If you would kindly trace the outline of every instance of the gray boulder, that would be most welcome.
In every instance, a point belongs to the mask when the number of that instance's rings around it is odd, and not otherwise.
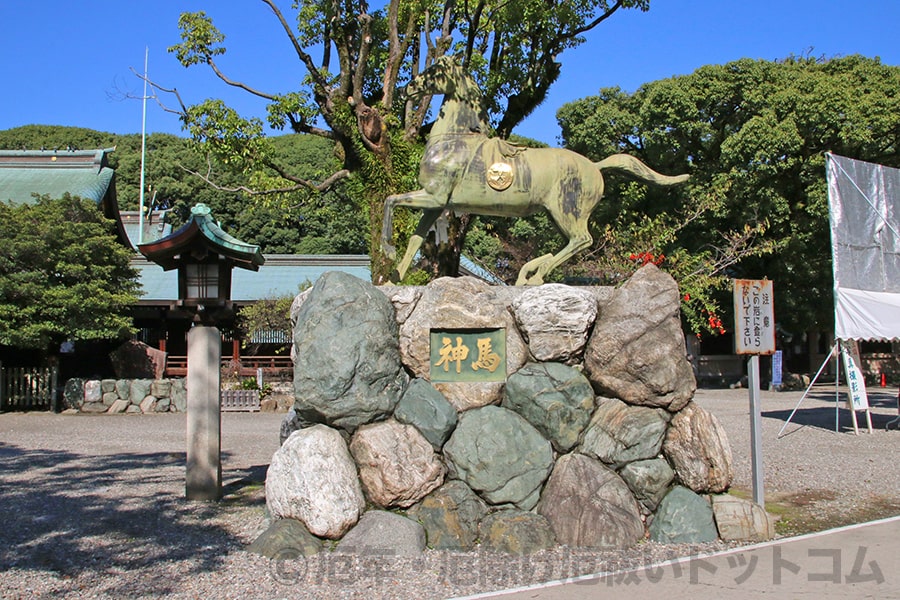
[[[692,402],[677,414],[672,419],[663,444],[663,452],[669,460],[682,484],[699,493],[711,492],[718,493],[727,490],[733,480],[732,453],[725,431],[713,414]]]
[[[624,466],[619,473],[634,494],[636,499],[647,509],[651,512],[655,510],[666,493],[675,476],[674,472],[665,459],[658,458],[632,462]]]
[[[668,419],[665,410],[639,406],[632,406],[615,399],[605,399],[595,412],[585,433],[579,452],[600,460],[616,469],[629,462],[652,458],[659,455],[666,432]]]
[[[175,412],[186,412],[187,408],[187,396],[185,383],[185,379],[172,379],[171,384],[170,396]]]
[[[413,310],[400,327],[400,351],[403,363],[415,376],[430,380],[431,357],[430,334],[432,330],[475,329],[505,329],[507,375],[519,369],[528,360],[528,349],[518,332],[513,318],[508,311],[506,303],[499,301],[497,289],[471,277],[450,278],[445,277],[434,280],[424,289]],[[441,382],[433,384],[458,411],[501,402],[504,382],[481,382],[467,383]]]
[[[460,417],[459,424],[444,448],[444,454],[451,477],[463,480],[483,498],[493,505],[511,503],[524,510],[530,510],[538,501],[540,489],[549,474],[553,464],[553,454],[551,444],[530,424],[521,416],[510,410],[495,406],[487,406],[465,412]]]
[[[130,401],[130,394],[131,384],[130,380],[124,379],[115,380],[115,390],[119,398]]]
[[[297,415],[293,407],[288,409],[288,410],[280,425],[279,438],[279,443],[283,445],[286,440],[294,432],[300,429],[304,426]]]
[[[111,414],[115,414],[124,413],[130,404],[127,400],[117,399],[109,406],[108,412]]]
[[[394,410],[394,418],[400,422],[412,425],[429,441],[435,450],[440,450],[456,426],[458,419],[456,409],[447,401],[445,397],[426,380],[417,378],[412,380]]]
[[[133,404],[140,404],[142,400],[150,394],[150,388],[153,381],[149,379],[132,379],[128,396]]]
[[[520,555],[532,554],[541,550],[549,549],[556,545],[556,541],[552,528],[546,518],[538,514],[515,509],[508,509],[492,513],[483,519],[479,526],[479,534],[481,549],[489,551]]]
[[[89,380],[84,383],[84,403],[95,403],[102,402],[102,393],[101,382],[98,380]]]
[[[159,398],[171,396],[171,391],[172,385],[170,380],[155,380],[151,383],[150,394]]]
[[[295,314],[294,343],[294,370],[295,412],[304,421],[325,423],[351,432],[362,424],[381,419],[391,414],[406,384],[407,378],[401,366],[397,342],[397,329],[392,306],[383,293],[369,283],[342,272],[328,272],[321,276]]]
[[[502,406],[510,409],[521,415],[540,431],[543,436],[550,440],[556,450],[562,453],[569,452],[578,442],[579,436],[590,420],[594,405],[594,393],[589,381],[576,369],[559,363],[529,363],[508,378]]]
[[[625,548],[633,545],[643,537],[644,529],[639,507],[628,487],[619,475],[596,460],[580,454],[568,454],[558,460],[543,492],[536,511],[548,519],[559,543],[574,547]]]
[[[386,511],[372,510],[365,513],[358,522],[341,540],[335,549],[337,553],[360,554],[371,556],[416,556],[422,554],[426,540],[425,530],[422,525],[406,517]]]
[[[380,507],[408,507],[419,501],[443,482],[445,470],[440,458],[435,454],[431,445],[415,427],[390,420],[362,426],[353,435],[349,448],[358,468],[362,486],[368,499]]]
[[[648,264],[637,271],[627,282],[617,289],[604,307],[587,344],[584,361],[587,376],[601,394],[618,398],[630,404],[665,408],[673,412],[679,410],[692,398],[696,385],[692,369],[686,355],[686,349],[680,321],[680,297],[676,281],[652,264]]]
[[[301,556],[310,556],[316,554],[324,549],[322,541],[311,534],[301,521],[294,519],[276,519],[247,547],[248,551],[274,559],[282,559],[297,558]]]
[[[146,414],[156,412],[155,410],[157,402],[157,398],[151,395],[147,395],[140,401],[139,405],[142,413]]]
[[[660,503],[649,529],[650,539],[657,542],[666,543],[702,543],[717,540],[717,533],[712,509],[705,499],[684,487],[676,486],[669,491]]]
[[[63,394],[63,399],[64,409],[80,409],[85,400],[84,391],[84,380],[79,378],[70,378],[65,384]]]
[[[583,351],[588,333],[596,320],[598,309],[597,300],[589,291],[560,284],[546,284],[540,286],[527,288],[512,305],[512,311],[532,354],[537,361],[571,363],[579,358]]]
[[[774,526],[774,521],[764,508],[752,501],[725,494],[712,496],[712,507],[719,536],[724,541],[760,542],[772,539],[775,535]]]
[[[403,324],[412,312],[422,295],[423,288],[414,286],[381,286],[379,288],[389,299],[394,307],[396,320],[399,325]]]
[[[488,505],[472,491],[463,481],[451,480],[432,492],[419,503],[408,509],[407,516],[423,524],[426,531],[428,545],[435,550],[468,550],[473,548],[478,537],[478,524],[488,511]]]
[[[357,522],[365,507],[365,501],[358,477],[355,464],[340,433],[322,424],[293,432],[273,456],[266,477],[266,493],[267,507],[273,518],[291,518],[301,520],[314,535],[331,539],[338,539]]]
[[[85,402],[80,406],[80,411],[86,413],[101,413],[106,412],[110,408],[101,402]]]

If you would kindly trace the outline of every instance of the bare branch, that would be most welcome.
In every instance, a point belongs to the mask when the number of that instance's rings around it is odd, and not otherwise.
[[[129,69],[139,78],[151,86],[151,89],[171,94],[175,97],[180,107],[180,110],[171,108],[164,103],[155,92],[151,97],[164,111],[181,116],[185,116],[188,110],[176,88],[166,88],[156,83],[152,80],[139,73],[132,67]],[[126,93],[125,97],[133,99],[143,99],[143,97],[130,95]]]
[[[228,85],[234,87],[244,90],[252,94],[265,99],[273,101],[275,100],[275,96],[260,91],[250,87],[242,82],[236,81],[229,78],[221,72],[217,65],[211,57],[207,57],[206,61],[218,78]]]
[[[392,0],[389,9],[389,52],[382,85],[383,101],[384,106],[391,107],[394,101],[394,95],[402,62],[412,42],[415,32],[418,15],[414,10],[409,11],[406,27],[402,40],[399,33],[399,0]]]
[[[619,0],[611,7],[593,21],[579,28],[566,32],[562,32],[557,37],[554,43],[557,44],[565,39],[570,39],[592,29],[610,17],[623,6],[625,0]]]
[[[299,120],[292,114],[286,114],[287,117],[291,125],[291,130],[296,133],[301,134],[310,134],[336,141],[337,137],[333,131],[314,126],[303,120]]]
[[[350,172],[346,169],[339,170],[320,183],[317,183],[291,175],[275,164],[267,163],[269,167],[276,171],[281,177],[295,183],[296,185],[264,190],[253,189],[246,186],[229,187],[221,186],[212,179],[212,162],[207,158],[208,169],[206,174],[199,173],[179,164],[179,167],[186,172],[199,178],[216,190],[228,192],[241,192],[251,196],[261,196],[279,193],[288,193],[307,189],[319,192],[327,191],[339,181],[350,176]]]
[[[353,77],[353,87],[352,96],[357,105],[363,104],[362,92],[365,73],[365,66],[369,56],[372,43],[371,28],[372,16],[364,12],[357,17],[362,26],[357,56],[357,60]]]
[[[317,86],[319,86],[324,92],[327,88],[327,82],[317,68],[312,58],[303,48],[294,34],[291,27],[280,10],[275,4],[273,0],[261,0],[271,9],[282,26],[284,31],[290,40],[300,61],[305,65],[308,72]],[[328,44],[327,38],[324,44]]]

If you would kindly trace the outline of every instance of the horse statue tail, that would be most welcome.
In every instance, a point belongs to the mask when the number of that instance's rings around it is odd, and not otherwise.
[[[679,184],[688,180],[690,176],[686,174],[675,176],[668,176],[658,173],[636,158],[626,154],[615,154],[593,164],[600,170],[616,170],[626,172],[644,181],[666,186]]]

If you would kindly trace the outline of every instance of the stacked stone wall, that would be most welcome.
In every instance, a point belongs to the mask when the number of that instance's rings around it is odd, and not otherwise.
[[[185,382],[181,377],[171,379],[111,379],[95,380],[71,379],[66,382],[63,396],[66,409],[88,413],[134,413],[139,414],[173,412],[185,412],[187,401]]]
[[[304,553],[321,550],[323,540],[351,536],[360,551],[410,552],[399,540],[422,540],[433,548],[463,550],[475,547],[508,552],[531,552],[550,546],[625,548],[645,539],[673,543],[770,537],[772,524],[761,508],[730,496],[721,501],[732,480],[731,451],[723,431],[713,415],[691,401],[696,385],[686,353],[679,315],[680,295],[673,279],[649,264],[619,288],[579,288],[553,284],[532,288],[491,287],[471,278],[440,279],[423,288],[378,288],[341,273],[327,273],[294,303],[295,403],[281,427],[282,448],[276,453],[266,481],[267,504],[273,520],[291,519],[304,526]],[[432,381],[435,365],[489,367],[488,349],[454,352],[466,331],[504,331],[506,374],[500,381]],[[390,528],[365,528],[381,533],[364,535],[356,529],[368,513],[392,515]],[[434,338],[445,343],[441,360],[435,363]],[[407,528],[422,534],[391,535]]]

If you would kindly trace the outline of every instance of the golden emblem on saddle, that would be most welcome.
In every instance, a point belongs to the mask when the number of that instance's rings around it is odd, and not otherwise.
[[[499,191],[505,190],[511,186],[514,178],[514,171],[512,165],[502,162],[496,162],[489,167],[486,174],[487,184],[493,189]]]

